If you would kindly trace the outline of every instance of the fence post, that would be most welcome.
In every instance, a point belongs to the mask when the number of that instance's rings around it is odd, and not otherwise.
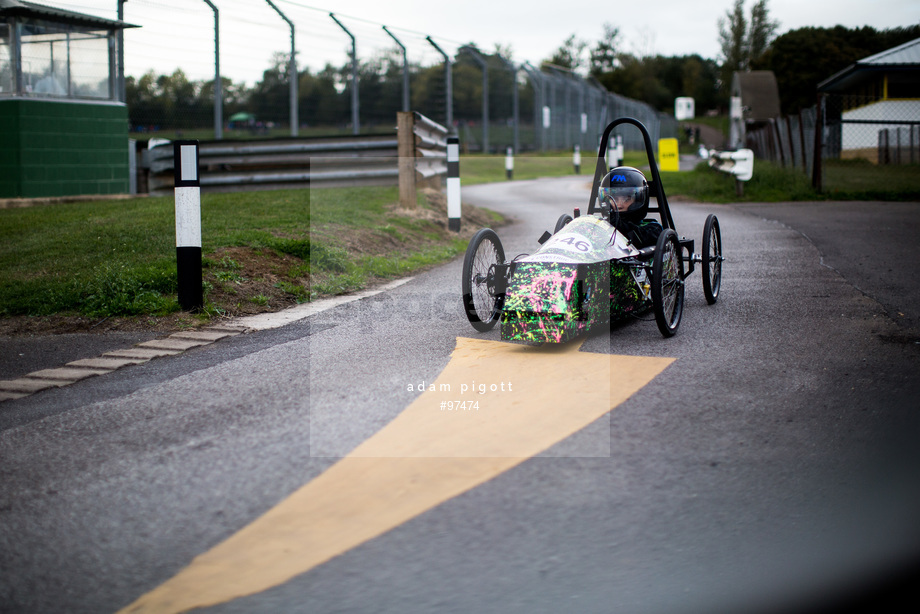
[[[452,63],[449,55],[440,48],[430,36],[427,36],[426,39],[444,59],[445,67],[445,85],[446,83],[445,107],[446,123],[448,131],[453,131],[453,92],[452,69]]]
[[[813,161],[813,169],[812,184],[814,188],[818,193],[822,193],[823,181],[822,175],[823,153],[824,110],[824,95],[819,93],[816,108],[815,131]]]
[[[461,197],[459,167],[459,137],[448,137],[447,142],[447,187],[448,229],[459,233],[461,221]]]
[[[360,131],[359,100],[358,69],[356,51],[356,38],[340,21],[333,13],[329,13],[329,15],[351,40],[350,59],[351,57],[351,78],[352,88],[351,97],[352,119],[352,131],[354,135],[358,135]]]
[[[406,111],[397,113],[398,161],[398,178],[400,207],[407,209],[413,209],[417,207],[416,190],[415,149],[414,119],[416,115],[412,112]]]
[[[219,12],[217,7],[209,0],[203,0],[212,9],[214,16],[214,38],[215,44],[214,48],[215,66],[214,93],[214,123],[215,139],[219,140],[223,139],[222,92],[220,66],[219,58],[220,54],[219,19]]]
[[[188,311],[203,308],[201,237],[200,185],[199,168],[199,144],[197,140],[174,141],[175,205],[178,300],[181,308]]]
[[[878,145],[877,160],[879,165],[886,165],[890,163],[890,151],[889,134],[887,129],[878,130],[877,136],[878,140]]]
[[[783,149],[782,138],[780,128],[775,118],[770,120],[771,125],[776,139],[778,154],[779,152],[779,159],[780,165],[784,167],[786,166],[785,157],[785,153]]]
[[[802,154],[802,169],[806,176],[808,172],[807,163],[807,153],[804,124],[804,116],[802,111],[800,110],[798,117],[800,146]]]

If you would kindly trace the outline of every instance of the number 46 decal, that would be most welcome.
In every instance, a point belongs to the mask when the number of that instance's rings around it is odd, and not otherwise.
[[[553,246],[568,250],[576,250],[582,252],[586,252],[590,251],[590,243],[582,236],[575,234],[569,234],[558,238],[553,242]]]

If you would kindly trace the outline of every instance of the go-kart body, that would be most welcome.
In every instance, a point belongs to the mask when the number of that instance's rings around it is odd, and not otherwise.
[[[576,217],[544,243],[536,253],[516,260],[512,263],[501,315],[501,339],[512,341],[563,342],[587,331],[592,327],[644,309],[650,305],[650,289],[646,267],[636,259],[640,252],[620,233],[599,215]]]

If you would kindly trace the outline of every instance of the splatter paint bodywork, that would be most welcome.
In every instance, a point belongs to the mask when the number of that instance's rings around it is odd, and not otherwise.
[[[647,272],[643,265],[622,263],[617,260],[634,256],[639,252],[604,220],[594,216],[584,216],[574,220],[548,240],[537,253],[514,262],[506,291],[501,319],[501,336],[503,340],[542,342],[565,342],[599,325],[603,325],[645,308],[649,303],[648,297]]]

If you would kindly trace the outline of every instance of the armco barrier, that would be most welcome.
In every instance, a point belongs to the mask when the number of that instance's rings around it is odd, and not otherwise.
[[[228,191],[270,189],[297,187],[331,187],[341,185],[396,185],[398,176],[397,161],[397,138],[393,135],[363,135],[358,136],[306,139],[279,139],[256,141],[204,141],[200,143],[200,183],[203,191]],[[148,172],[148,192],[157,195],[169,194],[174,187],[173,148],[166,142],[142,152],[142,165]]]
[[[447,140],[448,132],[447,128],[416,112],[397,112],[397,121],[399,164],[399,195],[400,205],[405,208],[414,208],[416,204],[416,196],[417,180],[428,182],[447,174]]]

